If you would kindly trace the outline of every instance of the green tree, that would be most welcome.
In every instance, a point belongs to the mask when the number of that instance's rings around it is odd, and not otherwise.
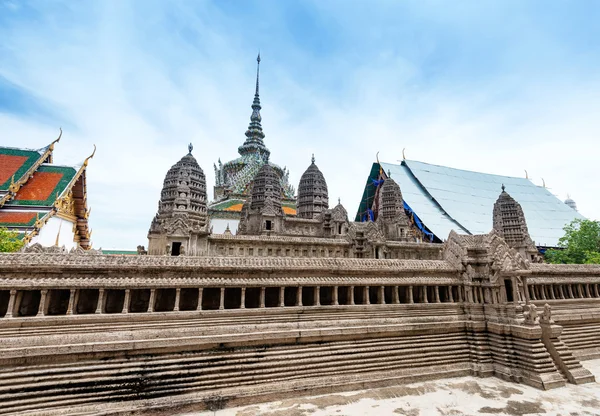
[[[0,228],[0,252],[14,252],[19,250],[23,246],[23,242],[18,238],[18,232],[10,231],[5,228]]]
[[[558,264],[600,264],[600,222],[598,221],[576,219],[564,227],[565,234],[559,241],[559,246],[563,250],[547,250],[545,254],[546,262]]]

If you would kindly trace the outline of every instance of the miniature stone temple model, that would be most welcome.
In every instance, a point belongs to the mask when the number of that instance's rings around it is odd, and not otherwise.
[[[289,183],[289,173],[286,168],[282,168],[269,161],[271,152],[264,143],[265,134],[262,125],[261,109],[259,93],[259,76],[260,54],[257,59],[257,65],[256,85],[249,126],[245,134],[246,138],[244,142],[238,149],[239,157],[224,164],[219,160],[214,166],[215,174],[214,200],[208,207],[210,219],[216,233],[223,233],[227,223],[236,231],[243,206],[250,196],[252,189],[252,181],[260,169],[265,163],[269,163],[277,174],[283,191],[282,200],[282,208],[286,215],[296,215],[295,190]]]
[[[193,147],[191,143],[188,148],[189,152],[167,172],[158,206],[158,212],[152,222],[148,236],[149,240],[148,252],[152,255],[168,254],[176,256],[182,254],[197,255],[204,254],[197,240],[209,235],[206,196],[206,182],[204,173],[192,154]]]

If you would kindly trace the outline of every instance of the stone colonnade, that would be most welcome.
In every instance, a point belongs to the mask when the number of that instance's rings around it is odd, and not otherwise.
[[[81,289],[0,290],[0,318],[69,315],[164,312],[236,309],[368,305],[391,304],[427,304],[463,302],[465,294],[462,286],[457,285],[343,286],[291,286],[231,287],[137,288],[133,289],[113,288]]]

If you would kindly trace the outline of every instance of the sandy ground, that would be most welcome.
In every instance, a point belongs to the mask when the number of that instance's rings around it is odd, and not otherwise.
[[[590,415],[600,415],[600,359],[582,362],[584,366],[596,376],[597,382],[576,386],[568,383],[566,387],[547,391],[541,391],[524,385],[506,382],[493,378],[462,377],[437,381],[415,383],[401,386],[309,397],[302,397],[280,401],[221,410],[216,412],[188,413],[180,416],[353,416],[365,415],[388,416],[431,416],[508,415],[512,416],[521,415],[571,416]]]

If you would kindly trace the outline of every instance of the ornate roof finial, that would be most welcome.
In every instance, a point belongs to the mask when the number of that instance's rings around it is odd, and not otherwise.
[[[256,83],[255,96],[258,96],[259,94],[259,75],[260,57],[260,50],[257,57],[257,70]]]
[[[190,142],[188,145],[188,150],[190,155],[192,154],[193,146],[192,142],[191,144]]]
[[[506,185],[502,184],[501,188],[504,193],[505,190],[505,186]]]
[[[338,197],[338,205],[341,205],[341,199],[342,198]]]
[[[311,159],[312,164],[316,163],[315,162],[315,157],[313,152]]]
[[[243,156],[249,154],[256,154],[254,153],[262,154],[269,153],[269,151],[264,144],[263,140],[265,136],[264,132],[263,132],[261,123],[262,119],[260,113],[261,108],[259,94],[259,80],[260,56],[260,52],[257,57],[256,89],[253,102],[251,107],[253,111],[250,118],[250,123],[246,132],[246,139],[243,145],[238,148],[238,152]]]
[[[391,172],[389,168],[387,174],[389,179],[390,177],[391,179]]]

